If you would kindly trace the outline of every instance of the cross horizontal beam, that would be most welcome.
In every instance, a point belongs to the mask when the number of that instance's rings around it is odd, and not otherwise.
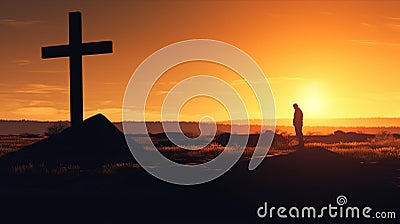
[[[84,43],[79,47],[82,49],[71,49],[71,45],[66,45],[52,46],[42,47],[42,58],[45,59],[50,58],[67,57],[71,56],[72,52],[76,52],[77,51],[81,53],[82,55],[86,55],[103,54],[112,53],[112,41],[99,41],[101,42],[96,42]]]
[[[82,55],[88,55],[99,54],[103,54],[112,53],[112,41],[99,41],[101,42],[96,42],[84,43],[82,47]]]

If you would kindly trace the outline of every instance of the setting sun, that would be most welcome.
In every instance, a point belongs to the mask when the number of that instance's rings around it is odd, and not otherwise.
[[[317,117],[321,116],[322,108],[321,101],[316,97],[309,97],[311,98],[306,98],[304,102],[303,108],[305,108],[304,111],[308,113],[310,117]]]
[[[325,116],[324,115],[323,100],[328,101],[328,99],[324,94],[322,89],[316,84],[312,85],[310,85],[304,90],[304,94],[302,94],[299,103],[308,117],[316,118]]]

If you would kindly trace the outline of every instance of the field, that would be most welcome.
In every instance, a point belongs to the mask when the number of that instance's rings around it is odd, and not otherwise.
[[[206,215],[200,218],[204,220],[215,219],[239,221],[246,222],[272,221],[274,223],[298,223],[299,220],[259,220],[255,214],[256,209],[265,201],[278,205],[307,205],[324,206],[328,203],[334,203],[338,195],[345,194],[352,204],[356,203],[371,205],[375,210],[398,211],[400,164],[400,140],[389,133],[381,133],[366,141],[360,142],[351,141],[330,143],[316,142],[315,139],[333,139],[324,137],[306,136],[306,149],[299,149],[294,146],[296,142],[293,136],[285,135],[283,141],[273,145],[262,164],[253,171],[247,169],[249,159],[253,156],[254,147],[247,147],[238,163],[222,176],[214,181],[189,187],[170,184],[156,179],[141,168],[134,160],[122,162],[107,162],[95,167],[85,167],[72,163],[60,163],[54,167],[43,163],[37,164],[27,163],[12,166],[7,175],[1,176],[0,193],[3,214],[25,221],[31,217],[46,211],[49,219],[65,216],[65,212],[73,210],[72,221],[79,217],[87,217],[89,222],[130,218],[134,215],[135,219],[145,219],[150,223],[165,220],[186,221],[198,216],[199,212]],[[224,150],[233,154],[242,153],[238,146],[225,148],[215,142],[200,150],[184,150],[177,147],[159,147],[158,150],[168,158],[179,163],[188,164],[204,163],[219,155]],[[12,135],[0,137],[0,152],[3,156],[11,152],[16,152],[24,146],[45,138],[40,136]],[[76,150],[78,157],[87,157],[89,161],[103,158],[91,154],[86,155],[84,151],[88,149],[86,145]],[[323,223],[341,223],[340,221],[327,219]],[[154,150],[148,145],[144,144],[144,150]],[[385,220],[385,223],[396,223],[397,220]],[[158,208],[156,217],[153,213],[154,206]],[[27,216],[20,216],[21,211]],[[46,155],[40,154],[40,158]]]
[[[41,136],[31,135],[0,135],[0,156],[1,156],[10,152],[12,152],[18,150],[24,146],[32,144],[45,138],[46,137]]]
[[[396,160],[400,159],[400,139],[394,137],[390,133],[382,132],[370,140],[363,142],[341,142],[335,143],[313,142],[307,142],[307,136],[305,137],[306,141],[306,147],[321,147],[349,158],[355,159],[362,164],[376,164],[382,162]],[[185,150],[175,146],[168,146],[158,147],[158,150],[165,156],[173,161],[184,164],[197,164],[206,162],[211,160],[217,156],[224,150],[235,155],[241,153],[240,147],[224,147],[216,143],[212,143],[201,149],[197,150]],[[65,165],[61,164],[57,167],[53,168],[33,166],[32,164],[26,164],[13,167],[11,171],[15,174],[22,174],[26,172],[33,173],[49,174],[84,173],[90,172],[97,173],[110,174],[120,169],[131,168],[139,168],[139,164],[130,162],[124,163],[104,164],[101,169],[91,170],[81,170],[79,165]],[[4,135],[0,136],[0,156],[20,149],[24,146],[29,145],[46,138],[45,136],[29,135]],[[297,150],[294,146],[297,143],[293,136],[286,136],[287,143],[275,145],[270,148],[266,157],[272,157],[286,155]],[[247,147],[242,155],[241,160],[249,160],[253,155],[254,147]],[[140,138],[134,139],[142,143],[146,150],[154,150],[150,147],[148,142],[141,142]],[[196,148],[195,144],[194,146],[188,146],[188,148]]]

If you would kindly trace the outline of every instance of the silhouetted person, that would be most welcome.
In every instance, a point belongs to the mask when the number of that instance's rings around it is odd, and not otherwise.
[[[295,128],[296,137],[297,137],[299,143],[298,146],[300,147],[304,147],[304,142],[302,130],[303,124],[303,113],[302,111],[296,103],[294,104],[293,105],[294,110],[295,109],[293,121],[293,124]]]

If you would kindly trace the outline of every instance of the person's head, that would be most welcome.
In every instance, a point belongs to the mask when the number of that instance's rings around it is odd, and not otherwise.
[[[297,103],[294,103],[293,106],[294,109],[298,109],[299,108]]]

